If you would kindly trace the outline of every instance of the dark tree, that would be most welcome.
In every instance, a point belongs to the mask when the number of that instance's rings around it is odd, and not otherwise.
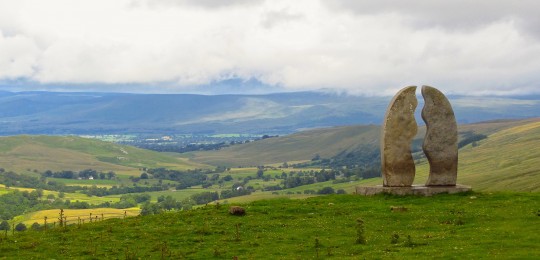
[[[15,230],[18,231],[23,231],[27,230],[27,229],[26,225],[22,223],[18,223],[15,227]]]
[[[335,193],[333,188],[331,187],[324,187],[324,188],[318,191],[317,193],[320,194],[333,194]]]
[[[264,174],[264,170],[261,168],[259,168],[257,172],[257,178],[262,179]]]
[[[10,228],[9,223],[5,220],[1,222],[0,225],[0,230],[10,230]]]
[[[31,225],[31,229],[34,230],[40,230],[41,227],[39,223],[35,222]]]

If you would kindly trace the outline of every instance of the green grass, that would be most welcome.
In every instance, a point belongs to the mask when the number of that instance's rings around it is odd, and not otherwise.
[[[540,220],[540,193],[469,193],[449,195],[444,194],[428,197],[379,195],[371,197],[352,195],[335,195],[296,200],[280,199],[259,201],[244,205],[247,215],[242,217],[229,215],[227,205],[203,207],[195,210],[169,213],[159,215],[121,219],[114,219],[83,225],[80,229],[75,226],[44,231],[27,231],[9,235],[0,242],[0,258],[11,259],[46,259],[58,257],[92,259],[114,258],[169,259],[231,259],[236,256],[240,259],[313,259],[318,258],[337,259],[401,259],[405,258],[472,259],[540,259],[538,247],[540,233],[534,228]],[[357,244],[358,218],[363,221],[365,244]],[[393,212],[391,207],[404,207],[407,211]],[[392,237],[397,237],[392,244]]]

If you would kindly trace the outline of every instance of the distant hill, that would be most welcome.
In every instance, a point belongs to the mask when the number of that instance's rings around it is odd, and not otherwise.
[[[0,92],[0,135],[38,134],[161,133],[187,133],[210,134],[223,133],[288,134],[304,129],[363,124],[380,124],[391,97],[371,97],[315,92],[282,93],[259,95],[206,95],[184,94],[135,94],[113,93],[9,92]],[[460,123],[469,123],[501,118],[518,119],[540,116],[540,97],[477,97],[449,96]],[[416,112],[419,114],[422,106],[420,103]]]
[[[140,174],[139,167],[167,167],[179,169],[208,167],[204,165],[173,157],[165,154],[123,145],[119,145],[94,139],[89,139],[72,136],[26,136],[0,137],[0,167],[19,172],[38,170],[39,171],[51,170],[55,171],[92,169],[104,171],[114,171],[126,174]]]

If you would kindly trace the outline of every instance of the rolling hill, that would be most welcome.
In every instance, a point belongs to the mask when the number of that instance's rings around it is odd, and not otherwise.
[[[102,171],[113,171],[124,174],[140,174],[139,168],[144,167],[152,168],[161,167],[167,167],[176,169],[201,168],[208,166],[156,152],[92,139],[88,139],[74,136],[24,136],[0,137],[0,167],[18,172],[32,171],[35,169],[39,171],[51,170],[55,171],[66,170],[81,170],[89,168]]]

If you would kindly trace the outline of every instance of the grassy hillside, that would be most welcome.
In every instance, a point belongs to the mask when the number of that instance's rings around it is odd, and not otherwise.
[[[540,221],[540,193],[470,193],[461,195],[439,195],[432,197],[398,196],[382,196],[366,197],[354,195],[336,195],[297,200],[280,199],[259,201],[244,205],[247,215],[235,216],[228,214],[228,205],[204,207],[194,210],[123,219],[112,219],[84,225],[38,231],[30,230],[0,237],[0,259],[43,259],[56,258],[60,255],[65,258],[112,259],[213,259],[314,259],[318,258],[345,259],[461,258],[466,259],[492,258],[501,259],[540,259],[538,247],[540,233],[532,227]]]
[[[378,145],[380,130],[379,126],[371,125],[364,125],[362,126],[348,126],[325,129],[326,128],[301,132],[286,136],[274,138],[270,138],[246,144],[229,147],[221,150],[200,152],[194,153],[192,159],[199,162],[215,165],[237,166],[240,165],[247,166],[289,162],[293,161],[310,160],[317,154],[325,158],[331,157],[342,151],[353,149],[360,144],[369,144]]]
[[[508,126],[503,122],[503,129],[498,131],[489,128],[484,124],[479,125],[485,127],[483,131],[493,132],[485,139],[476,143],[476,147],[470,144],[460,149],[458,167],[458,183],[472,186],[474,190],[481,191],[527,191],[540,192],[540,143],[540,120],[527,120],[516,126]],[[429,168],[427,161],[423,160],[417,166],[416,171],[415,184],[424,184],[427,179]],[[365,185],[382,184],[380,177],[361,182]]]
[[[459,175],[459,181],[466,184],[471,183],[477,190],[504,190],[527,191],[540,191],[540,121],[536,121],[506,129],[489,135],[487,139],[478,142],[476,147],[469,145],[460,150]]]
[[[12,137],[0,137],[0,167],[18,172],[22,172],[36,169],[40,171],[49,170],[57,171],[64,170],[81,170],[90,168],[101,171],[113,171],[124,174],[140,174],[137,168],[146,167],[150,168],[167,167],[176,169],[197,168],[205,167],[204,165],[160,153],[102,141],[71,136],[14,136]]]
[[[232,167],[242,165],[242,166],[265,165],[285,162],[310,160],[317,154],[324,158],[330,158],[344,151],[352,151],[363,145],[372,145],[378,148],[380,137],[380,126],[372,125],[362,125],[360,126],[349,126],[319,129],[306,131],[286,136],[266,139],[246,144],[233,146],[217,151],[211,151],[197,152],[192,154],[191,159],[195,161],[215,165],[223,165]],[[469,132],[473,132],[480,134],[488,135],[501,130],[516,126],[538,121],[537,119],[529,119],[525,120],[502,120],[463,125],[459,125],[459,132],[463,134]],[[420,144],[425,134],[425,127],[421,126],[416,137],[417,143]]]

